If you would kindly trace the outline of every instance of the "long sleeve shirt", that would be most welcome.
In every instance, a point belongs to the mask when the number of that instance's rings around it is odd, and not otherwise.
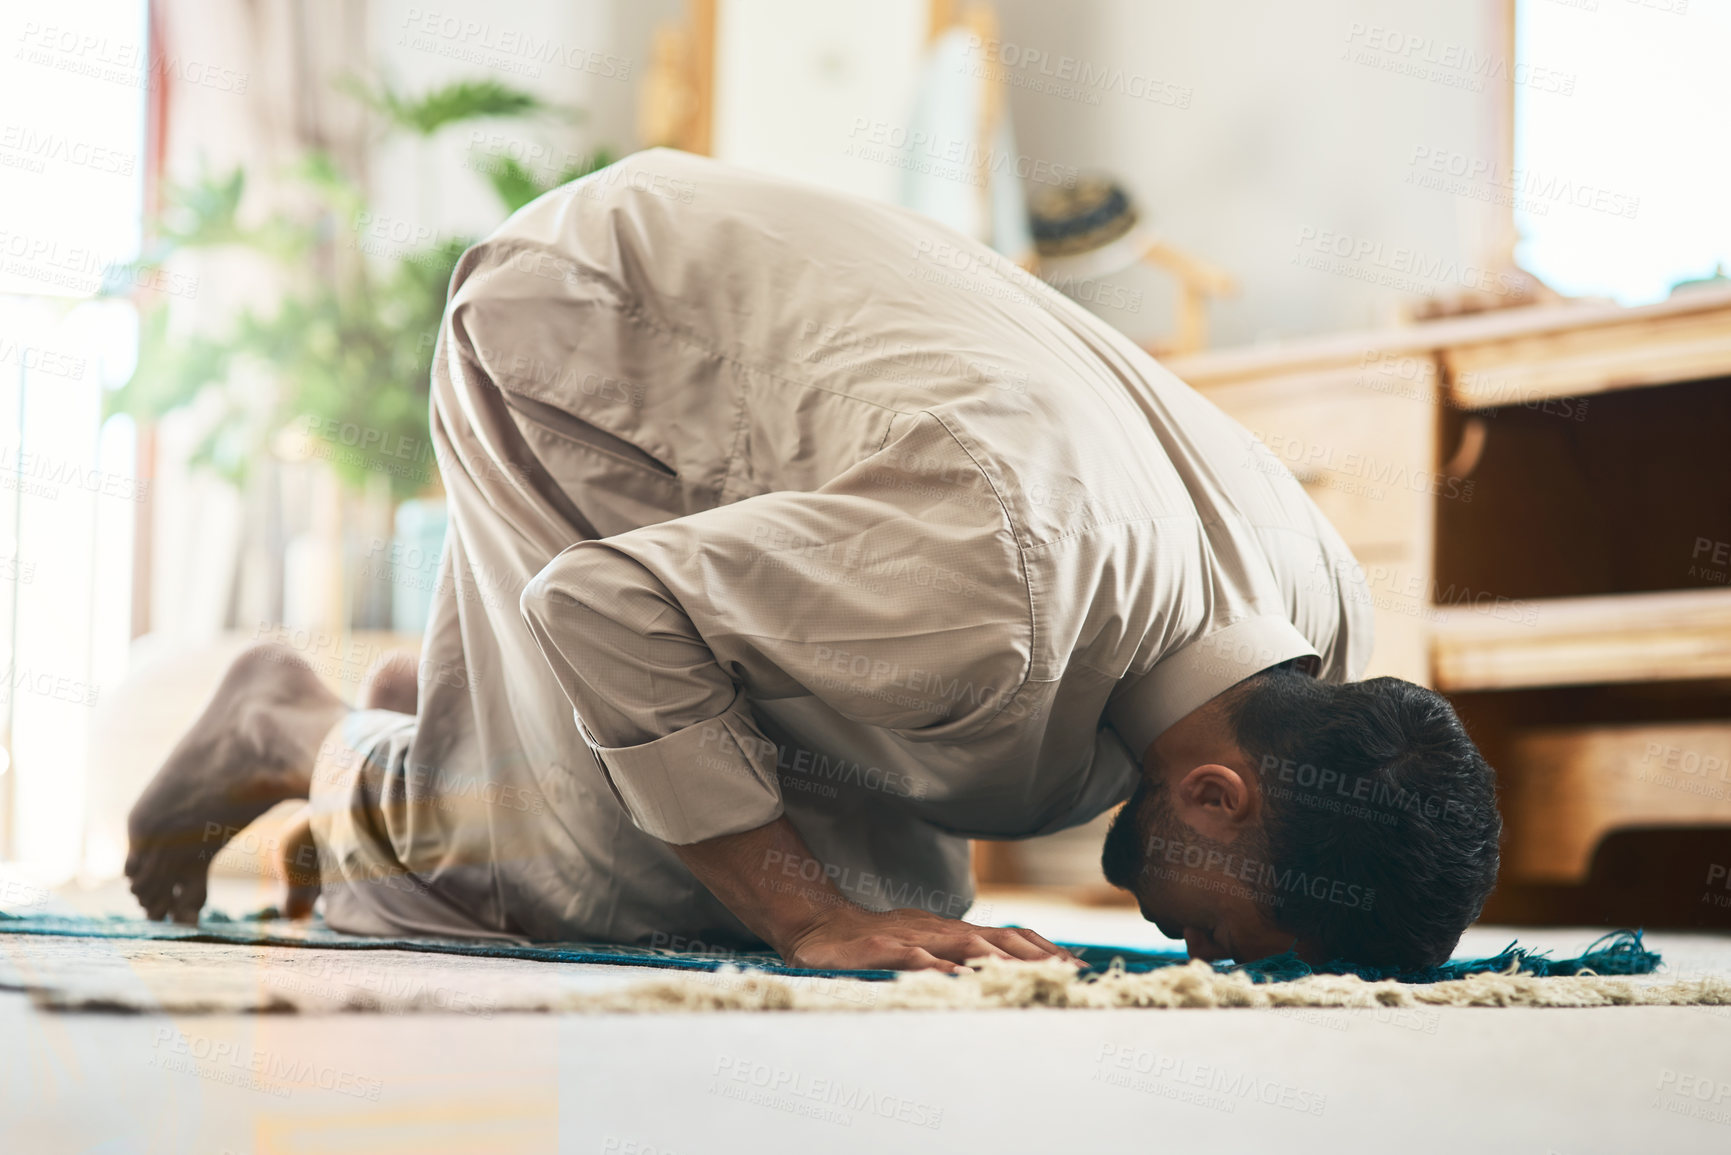
[[[1146,746],[1170,724],[1247,676],[1294,657],[1316,655],[1324,679],[1356,678],[1369,658],[1370,609],[1349,550],[1282,463],[1246,431],[1112,328],[994,253],[909,212],[656,149],[532,203],[466,258],[449,316],[462,364],[491,381],[591,531],[553,556],[522,592],[521,609],[616,797],[641,831],[678,845],[754,828],[777,817],[797,790],[838,824],[871,824],[858,839],[888,847],[943,835],[1019,838],[1087,821],[1129,796]],[[601,476],[607,500],[585,502]]]

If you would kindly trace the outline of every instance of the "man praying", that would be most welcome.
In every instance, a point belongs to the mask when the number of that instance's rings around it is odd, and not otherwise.
[[[431,430],[451,519],[421,658],[385,663],[352,710],[288,647],[264,644],[244,653],[132,811],[127,876],[149,916],[196,920],[217,838],[284,799],[307,799],[295,844],[316,847],[317,872],[289,872],[291,912],[305,914],[320,892],[329,926],[356,934],[768,946],[799,967],[959,969],[971,959],[1069,957],[1035,931],[970,925],[970,839],[1021,839],[1069,828],[1121,806],[1103,850],[1104,874],[1196,958],[1247,961],[1295,948],[1309,960],[1416,967],[1445,961],[1494,884],[1499,830],[1493,776],[1443,697],[1397,678],[1358,681],[1371,652],[1371,602],[1349,550],[1288,470],[1251,435],[1116,331],[990,250],[912,212],[656,149],[540,197],[463,256],[454,274],[432,373]]]

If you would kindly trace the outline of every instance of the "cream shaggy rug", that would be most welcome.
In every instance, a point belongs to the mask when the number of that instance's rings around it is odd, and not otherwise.
[[[1731,976],[1715,972],[1684,975],[1539,977],[1490,973],[1430,984],[1370,982],[1351,976],[1312,976],[1289,982],[1255,984],[1242,974],[1219,974],[1200,962],[1133,975],[1116,969],[1078,980],[1065,964],[985,962],[963,977],[913,972],[890,982],[768,975],[742,971],[645,973],[631,968],[437,956],[399,951],[350,951],[149,941],[0,936],[0,988],[24,991],[42,1009],[180,1014],[235,1013],[432,1012],[488,1016],[512,1012],[671,1013],[722,1011],[812,1011],[1184,1008],[1585,1007],[1676,1005],[1731,1007]]]

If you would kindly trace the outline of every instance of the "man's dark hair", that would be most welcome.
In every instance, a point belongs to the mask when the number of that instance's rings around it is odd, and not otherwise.
[[[1501,821],[1496,806],[1494,772],[1479,753],[1447,699],[1429,689],[1390,676],[1346,684],[1323,683],[1290,669],[1276,668],[1246,682],[1231,703],[1230,719],[1239,746],[1258,773],[1264,800],[1265,852],[1275,880],[1273,921],[1334,961],[1408,970],[1446,962],[1465,928],[1477,918],[1497,878]]]

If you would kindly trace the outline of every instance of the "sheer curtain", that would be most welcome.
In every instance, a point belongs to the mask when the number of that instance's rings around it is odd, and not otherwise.
[[[104,420],[104,393],[128,377],[136,351],[136,313],[127,301],[94,299],[105,283],[122,277],[140,244],[148,69],[145,0],[81,0],[77,3],[28,3],[0,8],[0,36],[10,49],[0,80],[0,415],[0,735],[0,854],[50,882],[75,870],[81,853],[86,794],[85,751],[92,719],[124,667],[129,636],[131,555],[134,525],[147,491],[135,463],[133,430],[125,419]]]
[[[113,876],[124,857],[124,814],[156,754],[115,730],[113,719],[126,713],[126,678],[152,650],[191,644],[280,609],[280,585],[247,573],[272,564],[258,537],[268,523],[234,488],[186,464],[211,415],[196,404],[144,429],[105,411],[105,394],[129,378],[137,355],[138,305],[166,304],[172,328],[224,327],[240,307],[269,305],[277,277],[266,262],[227,252],[186,253],[148,276],[127,273],[146,239],[145,210],[165,188],[245,164],[251,177],[241,214],[262,215],[293,193],[274,177],[314,146],[360,165],[366,148],[360,110],[332,90],[337,77],[363,73],[369,5],[363,0],[249,0],[231,4],[172,0],[29,0],[0,6],[0,39],[17,50],[0,72],[0,386],[0,731],[0,858],[17,875],[51,884],[79,872]],[[324,260],[360,259],[341,245],[331,245]]]

